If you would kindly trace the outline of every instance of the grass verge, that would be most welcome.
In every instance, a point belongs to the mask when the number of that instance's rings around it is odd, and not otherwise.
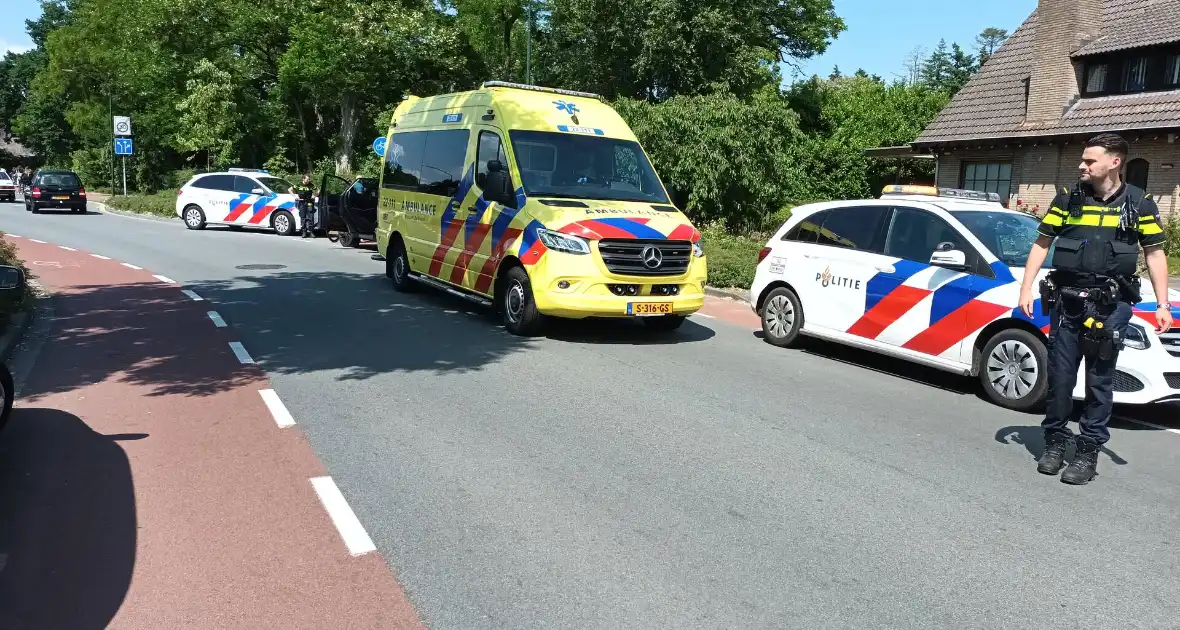
[[[112,196],[104,202],[106,206],[114,209],[169,218],[176,216],[175,212],[176,196],[175,191],[166,191],[150,195],[130,195],[124,196],[120,195]]]

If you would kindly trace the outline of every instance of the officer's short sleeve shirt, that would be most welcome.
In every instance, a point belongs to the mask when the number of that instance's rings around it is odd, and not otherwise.
[[[1156,202],[1148,195],[1138,207],[1138,227],[1137,232],[1139,243],[1144,249],[1164,244],[1166,237],[1163,231]]]

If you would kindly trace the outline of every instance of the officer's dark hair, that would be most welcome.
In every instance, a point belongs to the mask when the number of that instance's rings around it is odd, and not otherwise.
[[[1084,146],[1085,148],[1100,147],[1124,160],[1127,156],[1130,150],[1129,143],[1118,134],[1110,133],[1103,133],[1092,138],[1087,141]]]

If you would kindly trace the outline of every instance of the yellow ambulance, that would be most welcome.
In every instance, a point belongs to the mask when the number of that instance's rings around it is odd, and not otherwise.
[[[509,331],[522,336],[540,333],[545,317],[639,317],[654,330],[673,330],[703,305],[706,264],[700,234],[676,207],[629,127],[601,97],[593,94],[499,82],[486,82],[477,90],[425,98],[407,97],[394,112],[384,151],[376,236],[387,274],[399,292],[427,285],[494,307]]]

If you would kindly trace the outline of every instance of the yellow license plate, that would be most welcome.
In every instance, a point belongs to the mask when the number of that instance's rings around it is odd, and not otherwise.
[[[55,200],[67,200],[71,197],[67,196],[53,196],[52,198]]]
[[[627,314],[640,316],[647,315],[668,315],[673,314],[673,304],[669,302],[645,303],[628,303],[627,308]]]

